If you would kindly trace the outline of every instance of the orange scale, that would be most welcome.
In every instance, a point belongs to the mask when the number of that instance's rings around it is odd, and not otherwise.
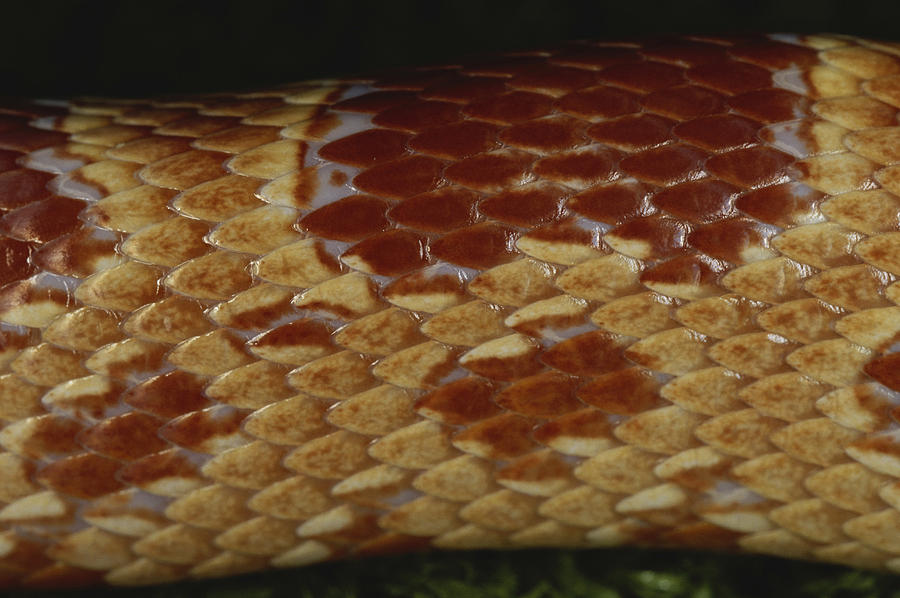
[[[650,114],[638,114],[596,124],[587,129],[587,134],[593,139],[627,152],[636,152],[664,144],[672,140],[671,131],[674,121],[658,116]]]
[[[499,128],[491,124],[474,121],[465,121],[456,123],[432,127],[415,136],[409,143],[409,147],[414,150],[441,158],[452,159],[459,159],[500,147],[496,140]]]
[[[619,224],[631,219],[650,215],[655,211],[650,202],[650,196],[653,190],[651,186],[638,182],[629,181],[615,184],[597,186],[582,192],[569,199],[566,204],[567,208],[591,219],[613,225]]]
[[[603,70],[599,75],[600,80],[613,85],[641,93],[653,92],[685,83],[684,70],[675,66],[654,62],[647,62],[617,65]]]
[[[79,434],[78,441],[87,448],[107,457],[121,461],[130,461],[165,449],[169,445],[157,434],[164,421],[150,414],[133,411],[103,421]]]
[[[681,144],[671,144],[639,153],[626,158],[620,162],[619,167],[622,171],[642,181],[662,186],[672,185],[677,183],[700,178],[705,174],[703,167],[707,154],[701,150]]]
[[[559,98],[556,103],[557,110],[579,117],[594,120],[599,119],[612,118],[626,114],[634,113],[640,111],[640,106],[637,95],[629,92],[604,85],[587,89],[582,89]]]
[[[735,150],[714,156],[706,162],[706,169],[712,174],[724,180],[745,188],[756,188],[783,182],[786,177],[785,169],[795,161],[793,157],[781,151],[762,146],[755,146]]]
[[[54,178],[54,174],[22,168],[0,173],[0,210],[11,210],[51,196],[48,186],[49,182]]]
[[[555,345],[542,354],[539,360],[548,366],[560,371],[577,376],[597,376],[629,367],[629,363],[624,356],[624,351],[628,344],[621,336],[607,332],[598,330],[573,337]]]
[[[701,116],[719,113],[725,111],[725,101],[722,96],[710,90],[701,87],[690,85],[686,85],[663,90],[647,95],[640,102],[646,110],[672,118],[680,120],[687,120]]]
[[[439,185],[444,163],[437,159],[424,156],[409,156],[375,166],[356,176],[353,180],[353,184],[361,191],[393,199],[403,199],[432,190]]]
[[[748,263],[757,259],[761,253],[765,254],[768,243],[774,232],[771,228],[747,218],[730,218],[699,227],[691,231],[687,240],[688,245],[714,258],[737,264]]]
[[[825,199],[826,195],[801,183],[792,182],[783,184],[769,186],[743,194],[735,202],[735,207],[744,213],[763,222],[783,228],[786,228],[815,221],[819,213],[819,204]]]
[[[515,150],[500,150],[470,157],[450,165],[444,173],[447,179],[458,184],[480,191],[495,192],[524,183],[531,177],[530,168],[535,158],[532,154]]]
[[[92,453],[85,453],[68,457],[54,462],[41,469],[35,474],[35,478],[44,485],[60,493],[79,498],[90,499],[97,498],[124,488],[124,484],[117,479],[116,475],[122,465],[118,462]]]
[[[716,221],[733,213],[733,202],[740,189],[722,181],[707,178],[696,181],[691,181],[672,186],[661,190],[652,196],[652,203],[660,209],[673,216],[695,223],[703,223]]]
[[[512,124],[526,121],[546,115],[551,112],[553,104],[552,98],[545,95],[521,91],[513,91],[504,94],[488,97],[469,104],[463,111],[468,116],[481,120],[503,124]]]
[[[416,94],[410,91],[375,91],[364,94],[335,103],[330,107],[334,110],[367,113],[378,113],[393,107],[413,102],[417,100]]]
[[[329,143],[318,150],[319,157],[326,160],[343,163],[358,167],[366,168],[381,163],[396,159],[407,153],[406,144],[410,137],[406,133],[384,129],[371,129],[347,136]]]
[[[768,70],[746,63],[735,61],[724,62],[707,64],[692,68],[687,71],[687,77],[693,82],[727,94],[737,94],[772,86],[772,76]]]
[[[535,183],[505,191],[487,198],[479,204],[478,209],[481,213],[491,218],[519,226],[528,227],[538,226],[559,219],[562,213],[561,203],[564,197],[569,194],[568,190],[560,186],[550,183]]]
[[[424,266],[428,263],[427,239],[418,234],[407,230],[400,229],[388,231],[371,236],[353,246],[341,255],[341,260],[349,266],[377,275],[388,276],[396,276]]]
[[[52,197],[34,202],[7,213],[0,220],[0,231],[21,240],[37,243],[45,243],[77,229],[81,224],[78,215],[86,205],[85,201],[64,197]]]
[[[728,103],[736,112],[757,120],[767,123],[772,123],[797,119],[808,115],[810,103],[808,99],[790,91],[781,89],[764,89],[741,94],[729,99]]]
[[[459,106],[453,103],[437,101],[424,101],[420,101],[388,109],[377,114],[372,121],[374,125],[395,129],[400,129],[412,132],[419,132],[432,127],[452,123],[460,120]]]
[[[205,396],[203,391],[207,383],[208,379],[179,370],[175,370],[149,379],[131,388],[122,395],[122,401],[141,411],[164,418],[172,418],[210,406],[210,401]]]
[[[758,142],[757,132],[760,128],[759,123],[742,117],[729,114],[722,114],[703,117],[677,125],[673,132],[681,139],[693,145],[712,151],[731,149]]]
[[[492,223],[482,223],[454,231],[431,243],[431,255],[436,258],[465,267],[482,270],[510,261],[516,256],[515,241],[518,235],[513,229]]]
[[[324,206],[304,216],[297,225],[298,228],[316,236],[344,241],[356,241],[385,230],[391,226],[385,215],[389,206],[388,202],[377,197],[366,195],[353,195]]]
[[[459,187],[444,187],[437,190],[412,197],[395,206],[389,211],[388,216],[396,222],[409,227],[434,232],[441,232],[453,230],[473,224],[477,218],[475,206],[479,197],[478,193]]]

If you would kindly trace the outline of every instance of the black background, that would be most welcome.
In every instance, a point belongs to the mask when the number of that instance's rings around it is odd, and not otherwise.
[[[524,0],[515,3],[507,0],[385,0],[369,2],[354,0],[221,0],[217,1],[155,0],[105,2],[96,0],[0,0],[0,95],[61,97],[79,94],[128,96],[155,95],[175,92],[232,90],[318,77],[356,73],[448,60],[471,53],[532,48],[570,38],[610,38],[667,32],[828,31],[891,39],[900,38],[900,2],[865,0],[763,0],[753,1],[677,0],[650,2],[643,0],[588,1]]]

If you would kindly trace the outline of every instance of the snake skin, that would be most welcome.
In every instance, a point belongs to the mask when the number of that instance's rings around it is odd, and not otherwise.
[[[900,571],[900,178],[900,45],[833,36],[703,37],[578,44],[354,80],[316,81],[258,92],[133,101],[92,99],[1,104],[0,130],[0,584],[29,587],[156,583],[292,566],[355,555],[440,548],[643,545],[732,549]]]

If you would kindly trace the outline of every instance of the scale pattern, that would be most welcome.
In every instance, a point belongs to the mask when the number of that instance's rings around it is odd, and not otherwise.
[[[900,571],[900,282],[900,46],[834,36],[747,36],[579,44],[355,80],[310,82],[261,92],[135,101],[90,99],[3,105],[0,120],[0,583],[33,587],[151,583],[291,566],[354,555],[423,549],[638,544],[736,549]]]

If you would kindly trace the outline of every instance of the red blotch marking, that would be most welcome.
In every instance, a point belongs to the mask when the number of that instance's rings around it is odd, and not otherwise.
[[[345,241],[356,241],[386,229],[391,225],[384,214],[390,205],[386,201],[376,197],[364,195],[353,195],[322,207],[304,216],[298,223],[299,228],[320,237]]]
[[[653,92],[685,83],[683,69],[674,66],[653,62],[643,62],[642,63],[615,65],[600,72],[599,78],[607,83],[630,90],[640,92]]]
[[[431,243],[431,253],[435,258],[473,269],[485,270],[496,265],[510,261],[517,253],[514,247],[517,234],[513,229],[490,223],[482,223],[466,228],[454,231]]]
[[[758,142],[757,133],[761,126],[755,121],[732,115],[713,115],[678,124],[673,132],[684,141],[708,150],[716,151],[736,148]]]
[[[722,96],[714,92],[697,86],[687,85],[660,91],[645,96],[641,102],[645,109],[674,119],[686,120],[706,115],[719,113],[725,110],[725,102]]]
[[[409,144],[411,149],[441,158],[454,159],[463,158],[500,147],[496,140],[498,127],[485,123],[472,121],[463,122],[433,127],[426,130],[413,138]]]
[[[477,217],[475,205],[479,196],[475,192],[458,187],[445,187],[437,190],[419,195],[406,200],[392,208],[388,214],[394,221],[407,226],[427,231],[441,232],[457,229],[474,223]]]
[[[178,370],[171,372],[152,378],[131,388],[123,395],[122,401],[136,408],[164,418],[171,418],[209,406],[210,402],[202,392],[209,380]]]
[[[517,381],[499,393],[495,399],[496,404],[504,408],[526,416],[546,418],[553,417],[575,410],[583,405],[575,398],[575,390],[578,384],[577,380],[569,376],[555,372],[544,372],[539,374]]]
[[[416,233],[406,230],[401,229],[389,231],[372,236],[358,243],[342,254],[342,259],[352,257],[361,259],[372,273],[385,276],[396,276],[423,266],[428,263],[427,247],[427,239]]]
[[[450,425],[466,425],[496,415],[501,411],[497,405],[492,402],[492,397],[496,391],[494,384],[487,380],[471,377],[451,382],[421,397],[415,404],[415,410],[423,415]]]
[[[794,158],[788,154],[771,148],[759,146],[735,150],[727,153],[714,156],[707,161],[706,168],[709,172],[722,179],[745,188],[755,188],[781,182],[786,177],[784,173],[787,166],[794,162]]]
[[[594,376],[625,368],[629,365],[623,354],[626,344],[620,336],[604,331],[593,331],[566,340],[553,346],[542,355],[541,361],[552,368],[577,376]]]
[[[512,124],[529,120],[549,114],[552,109],[553,99],[544,95],[520,91],[515,91],[473,102],[464,109],[464,113],[473,118],[504,124]]]
[[[326,160],[348,164],[359,167],[367,168],[373,165],[398,158],[407,153],[406,144],[410,136],[401,132],[382,129],[373,129],[350,135],[327,144],[318,151],[319,156]]]
[[[384,127],[395,129],[400,129],[412,132],[420,132],[431,127],[448,124],[460,120],[459,106],[452,103],[436,101],[420,101],[393,108],[378,113],[373,119],[373,124]]]
[[[165,449],[169,446],[159,435],[159,428],[165,421],[148,414],[139,412],[130,412],[103,421],[79,435],[78,441],[88,448],[108,457],[122,461],[130,461]]]
[[[545,184],[530,185],[501,192],[484,200],[479,204],[478,208],[481,213],[491,218],[515,225],[529,227],[537,226],[557,219],[562,215],[561,207],[562,199],[570,192],[564,188],[553,184]]]
[[[677,185],[658,191],[652,198],[652,202],[655,206],[676,217],[695,223],[707,223],[726,217],[734,212],[733,203],[740,189],[729,184],[715,179],[704,179],[697,181],[691,181]]]
[[[772,83],[771,73],[767,70],[747,63],[734,61],[706,64],[692,68],[686,72],[690,80],[696,83],[727,94],[737,94],[763,88],[771,87]]]
[[[596,124],[587,129],[587,134],[595,140],[628,152],[640,151],[664,144],[672,139],[671,130],[675,122],[659,116],[647,114],[642,114],[631,116],[626,116],[619,119]]]
[[[121,466],[119,462],[91,453],[85,453],[53,462],[37,472],[36,480],[58,492],[79,498],[88,499],[97,498],[124,488],[123,484],[116,479],[116,474]]]
[[[376,166],[356,176],[353,181],[354,185],[362,191],[393,199],[403,199],[432,190],[438,186],[444,163],[436,159],[424,156],[410,156]]]
[[[714,258],[738,264],[745,263],[742,252],[751,247],[764,248],[768,245],[769,238],[774,234],[772,230],[754,220],[742,218],[731,218],[696,228],[688,235],[688,245]]]
[[[579,399],[608,413],[619,415],[631,416],[663,405],[663,401],[659,394],[660,383],[651,372],[638,367],[634,367],[603,375],[580,389],[577,395]]]
[[[653,189],[648,185],[638,182],[626,182],[591,188],[576,195],[567,202],[568,208],[591,219],[613,225],[622,223],[633,218],[650,215],[655,211],[649,200]]]

